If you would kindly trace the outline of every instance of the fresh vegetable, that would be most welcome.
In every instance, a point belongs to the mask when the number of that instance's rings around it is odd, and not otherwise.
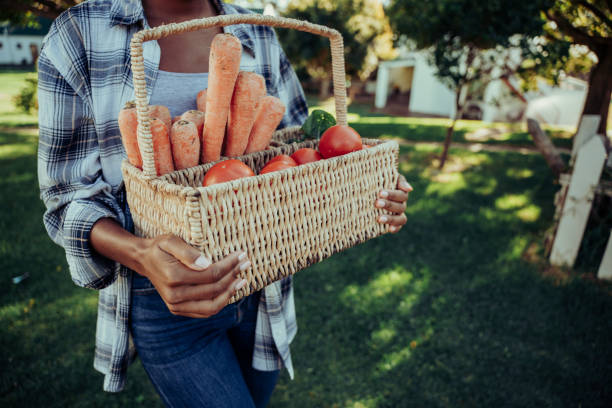
[[[230,160],[225,160],[216,164],[210,168],[204,177],[203,182],[204,187],[245,177],[255,176],[255,174],[250,167],[238,160],[234,159],[228,159]]]
[[[200,139],[196,125],[190,121],[181,119],[174,123],[171,129],[170,138],[175,168],[180,170],[198,165],[200,157]]]
[[[256,118],[249,137],[249,141],[245,153],[248,153],[265,150],[269,144],[274,132],[282,120],[285,110],[285,106],[281,100],[273,96],[267,95],[262,98],[258,104]]]
[[[230,107],[228,122],[227,136],[224,155],[230,157],[235,157],[244,154],[255,119],[257,105],[260,100],[266,93],[265,80],[262,76],[252,72],[245,72],[243,71],[238,74]]]
[[[323,158],[328,158],[346,154],[355,151],[362,150],[362,143],[360,135],[355,130],[348,126],[344,125],[335,125],[326,130],[323,134],[319,142],[319,152]]]
[[[193,122],[196,126],[199,136],[200,134],[201,136],[204,123],[204,113],[200,111],[196,110],[190,110],[185,112],[181,115],[181,119]]]
[[[322,159],[321,155],[315,149],[309,148],[303,148],[298,150],[291,155],[291,158],[295,160],[295,162],[299,165],[317,161]]]
[[[264,166],[264,167],[259,173],[260,175],[285,169],[289,168],[296,167],[296,165],[283,161],[276,161],[274,162],[270,162]]]
[[[166,125],[167,129],[170,129],[172,125],[172,117],[169,110],[166,106],[160,105],[153,105],[149,107],[149,112],[151,119],[156,118],[160,119]]]
[[[272,163],[277,162],[283,162],[289,164],[293,166],[297,166],[298,164],[292,157],[282,154],[284,155],[280,155],[276,156],[270,160],[266,163],[266,166]]]
[[[209,77],[206,101],[205,118],[203,132],[202,163],[219,160],[224,138],[230,104],[237,76],[239,71],[242,47],[240,42],[235,36],[228,34],[217,34],[212,41],[209,62]]]
[[[306,120],[301,128],[306,138],[312,139],[316,139],[320,138],[325,131],[332,126],[336,125],[336,121],[334,117],[329,113],[325,111],[318,109],[314,109],[310,114]]]
[[[122,141],[126,151],[129,163],[142,170],[142,160],[138,144],[137,133],[137,127],[138,123],[137,118],[137,114],[134,102],[127,102],[124,108],[120,110],[118,118],[118,123]]]
[[[205,113],[206,109],[206,99],[207,91],[208,90],[204,89],[197,94],[196,100],[197,110],[202,112]]]
[[[159,176],[174,171],[174,166],[173,162],[171,145],[168,133],[168,129],[162,120],[156,118],[151,121],[150,129],[152,137],[155,164],[158,177]]]

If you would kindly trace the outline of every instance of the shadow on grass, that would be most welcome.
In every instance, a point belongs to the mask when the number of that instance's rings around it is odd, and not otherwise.
[[[533,267],[519,258],[531,240],[538,239],[552,217],[552,182],[546,166],[539,158],[508,154],[485,154],[481,160],[454,150],[453,155],[477,163],[460,172],[460,180],[430,182],[423,169],[430,153],[406,149],[404,163],[411,163],[406,175],[414,187],[408,212],[408,225],[396,236],[385,236],[345,252],[296,275],[296,298],[300,329],[293,352],[298,377],[292,384],[284,377],[275,396],[273,407],[348,406],[406,407],[457,406],[605,406],[612,396],[607,385],[612,378],[612,351],[607,341],[612,333],[612,299],[591,285],[578,280],[560,288],[538,276]],[[446,183],[454,188],[441,188]]]
[[[612,299],[592,285],[578,280],[559,287],[539,276],[533,267],[520,259],[530,242],[539,239],[551,220],[553,187],[547,165],[538,157],[508,153],[472,153],[458,149],[452,151],[447,172],[437,173],[428,166],[438,150],[402,147],[400,168],[415,188],[409,202],[407,226],[398,234],[381,237],[335,256],[296,275],[296,303],[300,330],[292,348],[297,379],[290,381],[284,373],[271,402],[272,407],[355,406],[399,407],[514,406],[605,406],[610,399]],[[62,249],[50,243],[41,222],[43,207],[38,198],[35,147],[29,138],[5,147],[24,150],[20,155],[0,155],[0,227],[4,233],[0,240],[0,267],[4,277],[0,289],[0,362],[5,369],[0,376],[0,393],[4,406],[68,406],[87,407],[162,406],[139,363],[130,368],[127,390],[115,396],[101,392],[102,378],[92,367],[97,293],[73,286],[69,278]],[[20,285],[12,285],[9,278],[27,271],[32,275]]]
[[[0,376],[0,399],[3,407],[66,407],[119,407],[161,404],[139,363],[131,368],[126,392],[116,395],[102,392],[103,377],[92,368],[94,348],[97,296],[95,291],[75,287],[70,280],[63,250],[51,242],[44,230],[42,219],[44,208],[38,196],[36,169],[35,146],[31,138],[23,138],[18,135],[8,135],[17,143],[0,146],[0,227],[3,233],[0,239],[0,270],[2,274],[0,285],[0,365],[4,368]],[[11,284],[11,278],[28,272],[30,277],[18,285]],[[7,141],[7,135],[3,133],[2,145]]]

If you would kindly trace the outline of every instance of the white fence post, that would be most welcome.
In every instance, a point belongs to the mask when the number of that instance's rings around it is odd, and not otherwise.
[[[574,138],[572,149],[571,157],[573,160],[580,149],[592,136],[596,135],[599,124],[601,119],[599,115],[592,115],[588,114],[582,116],[579,124],[577,132]]]
[[[582,239],[591,208],[595,187],[598,185],[606,156],[605,148],[600,136],[590,138],[586,144],[579,148],[573,170],[568,190],[563,207],[550,258],[552,265],[573,267]]]
[[[387,102],[389,82],[389,67],[384,62],[379,64],[378,68],[376,85],[375,102],[375,107],[380,109],[384,108]]]
[[[600,279],[612,279],[612,230],[610,233],[610,237],[608,241],[606,249],[603,256],[597,276]]]

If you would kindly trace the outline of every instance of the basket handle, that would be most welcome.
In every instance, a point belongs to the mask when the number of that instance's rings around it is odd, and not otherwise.
[[[160,39],[174,34],[216,27],[220,27],[237,24],[249,24],[288,28],[315,34],[329,38],[332,58],[332,70],[333,88],[337,122],[342,125],[347,125],[346,89],[345,76],[344,49],[342,36],[337,30],[305,21],[287,18],[254,14],[232,14],[191,20],[180,23],[173,23],[139,31],[132,36],[130,48],[134,90],[136,102],[138,123],[138,142],[143,161],[143,169],[144,175],[148,180],[157,176],[155,167],[152,138],[150,130],[150,119],[148,108],[145,76],[144,71],[143,42]]]

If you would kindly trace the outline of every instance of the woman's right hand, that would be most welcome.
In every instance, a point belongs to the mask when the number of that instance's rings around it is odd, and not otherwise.
[[[247,282],[239,277],[239,273],[247,269],[251,264],[244,252],[236,252],[213,264],[197,250],[175,235],[163,235],[152,239],[144,240],[143,250],[136,272],[146,277],[151,281],[166,304],[171,313],[182,316],[198,318],[205,318],[216,314],[226,305],[235,292],[244,286]]]

